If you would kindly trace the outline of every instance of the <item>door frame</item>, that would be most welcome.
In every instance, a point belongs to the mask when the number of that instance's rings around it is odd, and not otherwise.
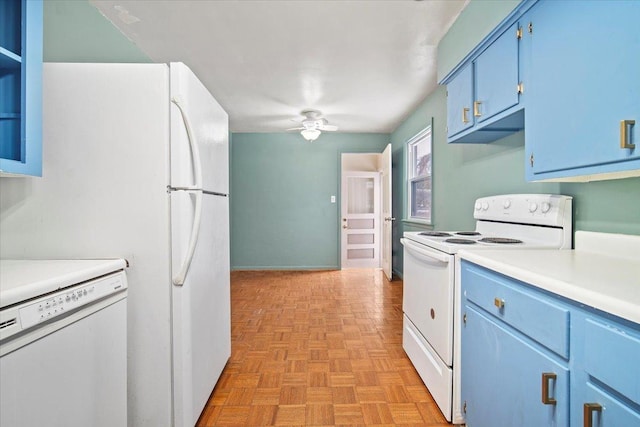
[[[395,219],[393,216],[393,188],[392,147],[390,142],[382,152],[379,159],[380,179],[380,213],[381,217],[380,260],[380,265],[388,281],[393,280],[393,222]],[[385,180],[385,170],[387,170],[388,177]],[[388,210],[384,209],[388,203]]]

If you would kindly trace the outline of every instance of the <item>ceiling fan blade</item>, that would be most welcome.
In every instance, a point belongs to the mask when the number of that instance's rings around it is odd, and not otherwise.
[[[291,128],[284,130],[287,131],[302,130],[306,129],[303,127],[297,127],[295,128]]]
[[[319,127],[319,129],[323,131],[337,131],[338,129],[338,127],[334,125],[325,124]]]

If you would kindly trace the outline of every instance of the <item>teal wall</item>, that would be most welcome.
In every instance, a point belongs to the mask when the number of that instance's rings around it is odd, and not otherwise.
[[[525,157],[524,148],[524,131],[486,145],[446,144],[446,99],[444,87],[439,87],[391,134],[393,152],[393,195],[393,215],[397,218],[405,218],[407,210],[405,178],[406,152],[406,141],[426,126],[433,119],[433,226],[428,228],[444,230],[469,229],[474,226],[473,205],[476,198],[488,195],[506,193],[543,193],[566,194],[574,197],[574,229],[617,233],[640,234],[640,178],[584,183],[527,183],[524,178]],[[488,22],[493,26],[500,22],[518,2],[501,2],[481,0],[473,0],[451,28],[441,43],[438,50],[439,74],[446,75],[487,33],[478,29],[478,24],[487,22],[487,16],[493,16]],[[403,232],[424,229],[428,227],[404,221],[394,223],[393,262],[395,272],[402,275],[402,249],[399,240]]]
[[[231,163],[232,267],[237,268],[337,268],[339,264],[338,228],[339,204],[329,204],[329,197],[334,194],[339,197],[339,152],[380,152],[390,139],[393,144],[394,216],[400,219],[406,217],[405,164],[405,142],[433,119],[434,197],[433,229],[464,229],[473,227],[472,210],[473,202],[477,197],[494,194],[520,192],[548,192],[574,196],[575,229],[640,234],[640,178],[579,184],[529,183],[524,182],[524,133],[519,133],[487,145],[448,145],[445,138],[446,102],[444,89],[440,86],[391,135],[373,134],[323,134],[315,144],[304,143],[297,134],[232,134]],[[149,58],[124,36],[90,4],[83,0],[45,0],[44,5],[44,61],[83,62],[150,62]],[[520,0],[472,0],[441,42],[438,51],[438,79],[445,75],[518,4]],[[394,223],[394,270],[402,272],[402,252],[399,240],[403,231],[425,228],[399,220]]]
[[[441,40],[438,47],[437,64],[437,76],[438,82],[447,74],[486,36],[519,4],[522,0],[473,0],[464,9],[445,36]]]
[[[45,62],[152,62],[137,46],[130,41],[101,14],[94,6],[83,0],[44,0],[44,37],[43,56]]]
[[[389,142],[389,134],[322,134],[318,140],[312,143],[307,142],[297,133],[233,133],[231,147],[231,269],[339,269],[340,258],[339,243],[340,158],[342,152],[381,152]],[[335,204],[329,203],[332,195],[338,197]]]

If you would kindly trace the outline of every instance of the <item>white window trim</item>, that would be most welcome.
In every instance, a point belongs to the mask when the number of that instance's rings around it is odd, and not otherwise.
[[[430,201],[431,207],[431,214],[429,219],[411,216],[412,208],[411,183],[419,177],[412,176],[413,172],[413,153],[412,146],[426,138],[429,137],[432,167],[431,168],[431,173],[427,175],[422,175],[418,178],[423,179],[423,178],[428,176],[431,180],[431,184],[433,189],[433,143],[432,124],[430,124],[415,135],[406,142],[407,152],[406,176],[407,206],[407,213],[405,221],[428,225],[432,225],[433,214],[433,194]]]

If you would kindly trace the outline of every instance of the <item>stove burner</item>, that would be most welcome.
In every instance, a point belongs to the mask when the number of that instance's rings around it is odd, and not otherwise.
[[[447,239],[444,241],[448,243],[461,244],[474,244],[477,242],[476,241],[468,239],[456,238],[449,238],[451,239]]]
[[[487,238],[483,238],[478,241],[486,243],[508,244],[512,244],[523,243],[522,241],[517,239],[505,238],[496,237],[492,238],[491,237]]]
[[[452,235],[450,233],[434,231],[426,231],[424,232],[420,232],[419,235],[429,236],[434,237],[447,237]]]
[[[457,235],[466,236],[477,236],[481,235],[481,233],[474,231],[463,231],[462,232],[458,232],[454,233]]]

